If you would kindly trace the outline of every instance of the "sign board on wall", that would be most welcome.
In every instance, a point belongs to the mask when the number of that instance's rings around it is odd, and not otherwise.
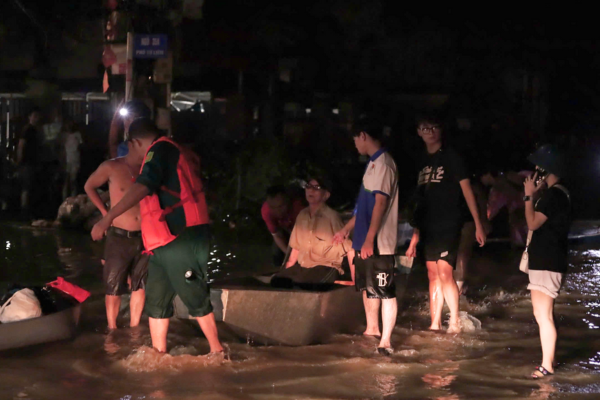
[[[134,58],[143,58],[147,59],[166,58],[168,55],[168,37],[164,34],[136,34],[134,40]]]

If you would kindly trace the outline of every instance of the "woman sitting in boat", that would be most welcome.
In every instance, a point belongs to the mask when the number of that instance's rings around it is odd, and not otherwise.
[[[345,257],[351,249],[351,242],[347,240],[340,244],[332,244],[333,237],[344,225],[339,214],[334,210],[327,206],[326,202],[331,194],[331,182],[325,177],[310,178],[304,186],[306,198],[309,206],[301,211],[297,218],[290,238],[289,245],[291,249],[289,257],[285,265],[285,269],[274,276],[271,282],[272,286],[283,287],[291,287],[295,285],[305,288],[315,288],[315,286],[332,284],[344,273],[342,266]]]

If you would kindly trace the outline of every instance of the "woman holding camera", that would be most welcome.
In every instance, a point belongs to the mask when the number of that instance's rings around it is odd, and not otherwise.
[[[524,181],[524,191],[525,213],[531,239],[527,249],[529,282],[528,288],[531,292],[531,297],[534,315],[539,327],[543,357],[541,365],[536,368],[532,374],[532,378],[537,379],[546,377],[554,373],[554,361],[557,333],[553,318],[554,300],[558,295],[567,269],[568,235],[570,224],[570,197],[567,189],[560,184],[561,179],[567,174],[564,158],[554,146],[544,145],[528,158],[536,167],[536,173]]]

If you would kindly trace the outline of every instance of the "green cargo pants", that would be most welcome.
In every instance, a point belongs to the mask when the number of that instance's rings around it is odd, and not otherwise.
[[[173,300],[176,294],[178,295],[189,310],[190,316],[201,317],[213,312],[210,300],[210,293],[207,276],[207,267],[210,245],[210,230],[208,224],[186,228],[173,242],[154,250],[148,265],[148,278],[146,288],[145,313],[152,318],[169,318],[173,316]],[[193,271],[193,279],[186,279],[185,275],[187,271]]]

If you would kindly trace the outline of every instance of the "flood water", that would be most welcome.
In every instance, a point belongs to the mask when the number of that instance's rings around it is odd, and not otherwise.
[[[0,353],[0,399],[102,399],[121,400],[162,399],[530,399],[600,399],[600,252],[595,245],[577,244],[571,248],[571,272],[556,305],[556,317],[559,333],[556,376],[540,381],[526,379],[541,358],[538,335],[526,286],[526,276],[518,271],[519,252],[498,244],[475,251],[467,296],[461,299],[461,309],[480,320],[483,328],[458,335],[436,334],[425,330],[428,325],[428,305],[426,299],[426,277],[417,269],[412,273],[400,305],[400,315],[392,338],[396,351],[392,358],[374,354],[376,342],[357,335],[336,335],[326,344],[302,347],[260,346],[227,335],[223,338],[232,355],[230,360],[207,357],[208,345],[197,328],[187,321],[172,320],[169,338],[170,355],[159,355],[152,350],[146,318],[139,329],[124,328],[110,334],[106,334],[100,262],[102,244],[93,243],[85,233],[32,229],[11,225],[0,225],[0,289],[12,282],[39,284],[52,280],[59,275],[90,290],[93,296],[84,304],[79,333],[75,339]],[[213,245],[212,278],[256,273],[269,257],[269,247],[246,246],[236,240],[232,244],[222,241]],[[118,324],[127,326],[127,312]]]

